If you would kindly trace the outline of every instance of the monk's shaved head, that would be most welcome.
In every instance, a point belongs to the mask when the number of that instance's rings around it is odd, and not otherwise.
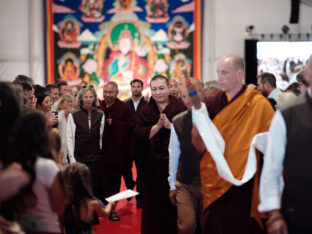
[[[150,82],[150,87],[151,85],[151,84],[153,81],[160,80],[164,80],[167,86],[169,85],[169,81],[168,80],[165,76],[161,75],[157,75],[153,77]]]
[[[220,86],[221,89],[226,92],[232,97],[234,97],[241,89],[243,84],[242,84],[244,76],[244,61],[240,56],[234,55],[227,55],[219,60],[217,64],[217,71],[218,79]]]
[[[112,81],[108,81],[108,82],[104,84],[104,88],[105,86],[109,86],[109,85],[114,87],[115,91],[118,92],[118,84],[116,82]]]
[[[235,70],[242,69],[244,72],[245,68],[245,64],[243,58],[237,55],[228,55],[223,57],[219,60],[222,61],[228,62],[230,61],[232,65]]]

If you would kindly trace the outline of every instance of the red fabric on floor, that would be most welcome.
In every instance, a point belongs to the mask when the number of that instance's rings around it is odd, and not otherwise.
[[[117,213],[120,217],[120,221],[113,221],[106,219],[100,218],[100,224],[94,227],[95,233],[98,234],[141,234],[141,221],[142,209],[138,209],[136,206],[136,200],[134,196],[131,201],[127,201],[126,199],[119,201],[116,210]],[[124,180],[122,179],[120,192],[127,189],[125,185]],[[136,175],[137,175],[135,166],[134,164],[132,169],[133,177],[136,181]]]

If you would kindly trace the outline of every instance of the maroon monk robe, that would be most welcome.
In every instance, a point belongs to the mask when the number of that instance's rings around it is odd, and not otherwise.
[[[105,125],[102,140],[102,155],[101,159],[102,173],[102,183],[105,191],[104,198],[113,194],[119,192],[121,175],[126,168],[133,157],[133,138],[132,136],[135,125],[135,118],[126,104],[118,99],[116,99],[115,103],[107,108],[104,101],[101,102],[101,108],[105,114]],[[107,121],[107,119],[112,119],[111,126]]]
[[[177,233],[177,218],[176,207],[171,204],[169,198],[168,170],[169,156],[168,150],[170,135],[170,129],[161,128],[154,137],[149,140],[149,137],[152,126],[158,122],[160,116],[160,112],[155,102],[152,97],[149,103],[142,108],[139,115],[135,131],[137,137],[141,138],[142,144],[146,146],[145,153],[145,158],[146,162],[144,184],[141,234],[172,234]],[[186,109],[182,101],[177,99],[173,96],[169,96],[170,102],[163,111],[166,115],[170,122],[172,122],[172,118]]]
[[[223,195],[209,206],[203,213],[203,223],[202,227],[204,232],[215,233],[233,233],[248,234],[246,233],[261,234],[263,232],[255,219],[250,217],[251,202],[253,186],[253,179],[241,186],[233,186]],[[229,101],[228,100],[225,92],[218,92],[215,96],[209,97],[204,100],[210,117],[213,120],[220,111],[242,94],[243,94],[247,87],[244,85],[237,95]],[[237,227],[239,231],[233,230],[233,226]],[[231,224],[237,224],[236,226]]]

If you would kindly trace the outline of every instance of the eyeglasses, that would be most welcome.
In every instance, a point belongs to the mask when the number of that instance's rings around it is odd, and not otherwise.
[[[43,103],[48,104],[52,104],[54,102],[51,100],[46,100],[44,101],[43,102]]]
[[[86,88],[91,87],[89,88],[94,88],[94,86],[92,85],[84,85],[86,86],[82,86],[82,88]]]

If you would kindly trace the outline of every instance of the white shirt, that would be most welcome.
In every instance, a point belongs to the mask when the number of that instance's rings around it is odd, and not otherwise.
[[[177,173],[179,160],[181,151],[180,147],[180,143],[177,136],[173,123],[171,126],[170,140],[169,145],[168,151],[169,149],[169,172],[168,183],[169,181],[170,190],[174,190],[177,188],[175,187],[176,181],[176,175]]]
[[[136,101],[132,96],[131,99],[132,99],[135,111],[137,111],[137,106],[138,108],[139,103],[143,97],[142,95],[141,98],[140,98]]]
[[[280,111],[277,110],[270,126],[268,137],[268,144],[264,158],[264,162],[260,180],[260,203],[258,207],[260,212],[266,212],[271,210],[280,209],[281,205],[281,197],[283,189],[280,178],[282,174],[283,170],[283,163],[285,155],[285,150],[287,142],[286,137],[286,125],[283,117]]]
[[[62,160],[62,165],[64,166],[68,166],[68,164],[72,164],[72,163],[76,162],[75,157],[74,159],[73,155],[68,155],[67,152],[67,121],[65,116],[65,112],[63,110],[58,113],[58,127],[61,138],[61,152],[65,153],[64,154],[64,156]],[[68,162],[69,159],[69,163]]]
[[[59,172],[59,168],[53,160],[39,157],[35,163],[35,167],[36,177],[33,186],[33,190],[37,198],[37,201],[34,207],[27,209],[26,213],[22,215],[20,222],[23,228],[28,231],[48,232],[57,233],[61,233],[60,226],[58,220],[58,216],[52,209],[50,202],[50,198],[49,191],[55,179]]]
[[[272,210],[281,209],[281,198],[283,190],[283,184],[281,179],[283,171],[283,164],[285,156],[285,151],[287,143],[287,137],[286,135],[287,131],[285,121],[280,111],[277,110],[273,119],[269,130],[268,139],[268,144],[264,159],[264,162],[260,180],[260,203],[257,209],[261,212],[267,212]],[[310,88],[307,93],[312,97]]]
[[[273,90],[272,91],[268,96],[268,98],[272,98],[273,99],[277,102],[278,98],[282,92],[280,89],[276,88]]]
[[[59,99],[53,103],[51,107],[51,111],[57,111],[57,108],[60,102],[60,99]]]
[[[69,158],[74,157],[75,145],[75,135],[76,125],[74,121],[73,117],[71,113],[69,113],[67,125],[67,153]],[[103,116],[101,120],[100,131],[100,142],[99,140],[100,149],[102,149],[102,140],[103,132],[105,124],[105,114],[103,114]],[[89,128],[90,130],[91,125],[91,121],[88,121]]]

